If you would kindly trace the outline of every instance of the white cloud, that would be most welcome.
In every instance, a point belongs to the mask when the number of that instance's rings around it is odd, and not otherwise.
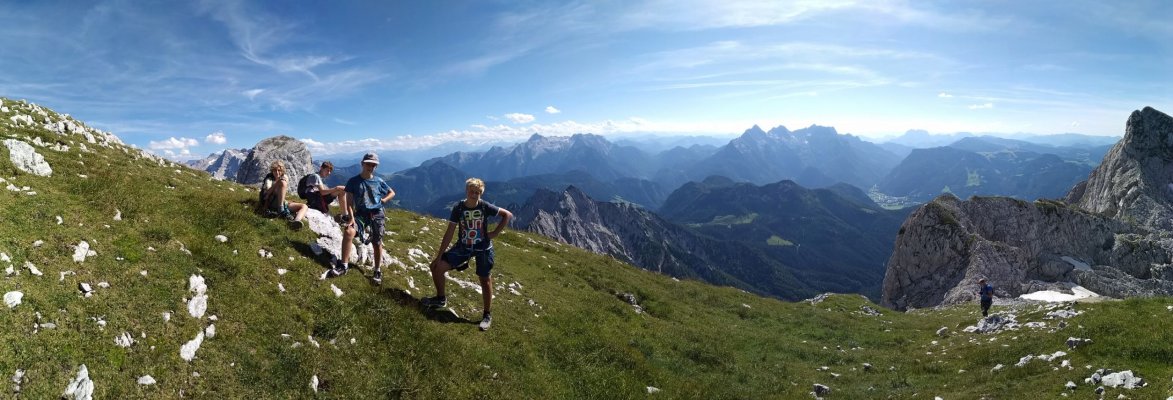
[[[574,121],[565,121],[547,124],[513,125],[506,124],[486,125],[474,125],[464,130],[453,130],[420,136],[407,135],[386,139],[371,138],[336,142],[323,142],[308,138],[300,139],[314,155],[325,155],[376,150],[400,150],[423,149],[451,143],[462,143],[472,145],[521,142],[535,133],[551,136],[567,136],[580,133],[590,133],[604,135],[633,133],[696,134],[729,134],[740,133],[749,126],[753,125],[756,121],[680,121],[676,122],[656,121],[638,117],[632,117],[625,120],[608,120],[581,123]]]
[[[954,97],[953,95],[945,92],[942,92],[938,94],[939,99],[940,98],[950,98]]]
[[[210,144],[222,145],[227,143],[225,134],[222,132],[215,132],[210,134],[205,137],[204,142]]]
[[[254,100],[256,96],[257,96],[261,93],[264,92],[264,89],[250,89],[252,90],[247,90],[241,93],[243,94],[251,100]]]
[[[150,141],[148,148],[155,150],[163,150],[182,149],[199,145],[199,143],[196,139],[186,138],[180,138],[170,137],[169,139],[162,141]]]
[[[972,110],[983,109],[991,109],[995,106],[994,105],[993,103],[987,102],[988,103],[981,104],[977,104],[969,105],[968,108]]]
[[[535,118],[533,115],[521,113],[510,113],[503,116],[516,124],[521,124],[533,122]]]
[[[562,112],[558,109],[553,106],[548,106],[545,108],[545,112],[549,114],[557,114]]]

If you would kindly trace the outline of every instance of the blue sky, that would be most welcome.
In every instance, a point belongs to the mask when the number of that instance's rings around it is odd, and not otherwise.
[[[1147,106],[1173,113],[1172,3],[1160,1],[1099,2],[1077,1],[796,1],[603,0],[578,2],[528,1],[370,1],[313,2],[211,1],[0,1],[0,32],[6,41],[0,56],[0,96],[34,101],[119,135],[124,141],[176,158],[190,158],[228,147],[250,147],[263,138],[282,133],[305,140],[316,155],[379,149],[407,149],[452,142],[479,143],[585,132],[616,136],[630,133],[735,135],[754,124],[795,128],[818,124],[865,137],[891,136],[915,128],[935,132],[1064,133],[1120,135],[1129,112]]]

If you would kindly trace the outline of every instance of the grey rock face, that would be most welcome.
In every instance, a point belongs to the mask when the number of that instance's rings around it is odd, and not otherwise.
[[[1169,231],[1173,229],[1173,185],[1173,117],[1146,106],[1143,110],[1135,111],[1129,117],[1124,137],[1108,153],[1101,164],[1094,170],[1083,188],[1077,187],[1069,195],[1070,202],[1083,209],[1119,219],[1145,227]]]
[[[294,191],[297,180],[313,170],[311,154],[305,144],[291,137],[282,135],[265,139],[259,142],[248,154],[242,163],[236,177],[236,182],[247,185],[259,184],[264,178],[273,162],[279,160],[284,163],[290,181],[289,190]]]
[[[1025,293],[1074,283],[1105,296],[1125,297],[1173,294],[1173,262],[1169,261],[1173,250],[1173,118],[1147,107],[1130,115],[1125,135],[1086,182],[1076,185],[1066,196],[1068,203],[1045,200],[1030,203],[1014,199],[974,197],[965,202],[946,194],[921,207],[906,220],[897,237],[895,249],[887,265],[882,294],[882,304],[899,310],[976,301],[977,281],[985,277],[995,288],[996,297],[1015,297]]]
[[[208,172],[216,179],[231,181],[235,181],[241,166],[249,154],[250,149],[227,149],[219,153],[213,153],[206,158],[201,160],[194,160],[187,163],[190,167]]]

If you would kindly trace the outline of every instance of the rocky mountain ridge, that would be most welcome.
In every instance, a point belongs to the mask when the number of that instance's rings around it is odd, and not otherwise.
[[[230,181],[235,181],[238,172],[241,166],[247,157],[251,149],[244,148],[240,149],[226,149],[220,152],[214,153],[203,159],[193,160],[188,161],[186,165],[195,169],[205,171],[212,175],[213,178]]]
[[[1015,296],[1044,287],[1068,291],[1074,283],[1102,295],[1117,297],[1173,295],[1173,266],[1170,259],[1173,249],[1173,150],[1173,118],[1147,106],[1130,114],[1124,137],[1113,147],[1085,182],[1078,183],[1066,196],[1066,202],[1044,200],[1033,203],[1004,198],[973,198],[964,202],[946,194],[916,210],[902,225],[892,257],[888,261],[882,298],[883,305],[899,309],[928,307],[973,300],[977,279],[986,278],[1000,290],[1000,296]]]

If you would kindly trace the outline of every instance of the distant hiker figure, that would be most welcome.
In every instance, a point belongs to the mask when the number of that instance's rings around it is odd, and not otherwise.
[[[343,204],[343,231],[342,258],[336,262],[329,274],[332,278],[346,273],[349,268],[348,261],[354,247],[353,239],[357,237],[365,244],[370,243],[374,248],[374,272],[372,278],[375,284],[381,284],[382,278],[381,264],[383,247],[382,242],[385,220],[384,204],[392,199],[396,193],[382,178],[373,173],[380,162],[376,153],[367,153],[362,160],[362,172],[348,180],[345,186],[345,200]]]
[[[321,165],[317,173],[312,173],[307,175],[299,182],[298,193],[300,197],[307,200],[307,205],[311,208],[319,211],[325,214],[330,215],[329,206],[336,199],[341,198],[340,203],[345,202],[345,187],[341,186],[329,187],[325,185],[325,179],[331,175],[334,168],[330,161],[324,161]]]
[[[993,287],[987,283],[986,279],[983,278],[978,281],[980,288],[978,293],[980,297],[980,301],[983,317],[988,317],[988,312],[992,304],[993,296]]]
[[[479,325],[481,330],[489,329],[491,322],[492,283],[490,272],[495,263],[494,251],[491,240],[501,234],[513,216],[510,211],[496,206],[481,199],[485,189],[484,182],[476,178],[471,178],[466,181],[466,199],[453,206],[449,219],[450,223],[439,247],[439,253],[431,264],[432,277],[437,291],[437,296],[423,299],[423,305],[430,307],[446,307],[445,282],[445,275],[447,271],[454,269],[461,271],[468,268],[470,259],[476,258],[476,273],[480,281],[484,306],[482,320]],[[501,220],[492,231],[488,230],[488,217],[500,216]],[[448,248],[458,227],[459,235],[455,244]]]
[[[265,176],[260,189],[260,205],[265,217],[279,217],[287,219],[294,229],[300,229],[303,225],[302,221],[307,211],[305,204],[285,201],[285,197],[289,184],[284,165],[280,160],[273,162],[270,168],[270,173]]]

